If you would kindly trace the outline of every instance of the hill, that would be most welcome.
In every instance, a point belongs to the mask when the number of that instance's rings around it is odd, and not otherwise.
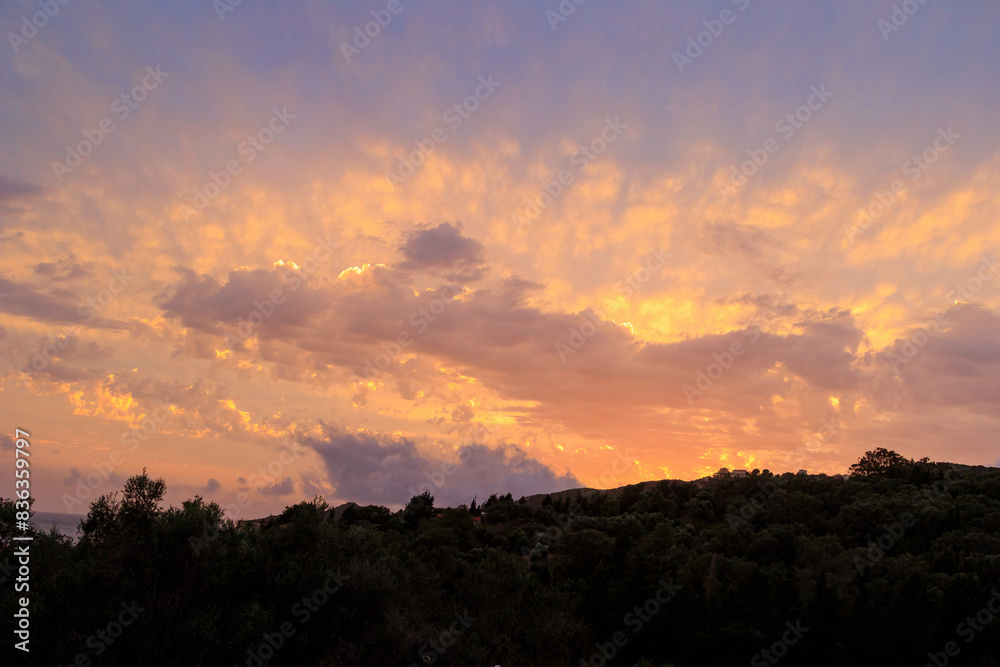
[[[430,494],[414,497],[403,511],[347,503],[336,513],[321,499],[292,506],[266,524],[234,526],[224,521],[219,507],[197,498],[175,508],[160,508],[164,483],[141,476],[130,479],[123,496],[94,502],[77,544],[57,534],[37,534],[31,548],[31,620],[38,664],[64,664],[80,653],[89,661],[101,649],[101,665],[516,665],[547,667],[614,664],[643,667],[782,664],[791,666],[936,664],[959,649],[963,664],[995,667],[1000,643],[1000,555],[1000,469],[902,461],[845,479],[819,475],[775,475],[756,471],[747,476],[691,481],[665,480],[607,490],[577,489],[522,503],[498,494],[478,508],[437,508]],[[13,613],[16,603],[12,587],[0,588],[0,613]],[[13,503],[0,502],[0,528],[10,531]],[[118,625],[114,642],[102,642],[94,632]],[[14,558],[13,545],[0,546],[0,564]]]

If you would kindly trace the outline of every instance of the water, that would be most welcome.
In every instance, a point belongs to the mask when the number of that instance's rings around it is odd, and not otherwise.
[[[78,528],[80,521],[86,517],[80,515],[38,511],[33,513],[32,522],[37,525],[40,530],[44,532],[48,532],[54,523],[58,532],[75,540],[79,539],[80,535]]]

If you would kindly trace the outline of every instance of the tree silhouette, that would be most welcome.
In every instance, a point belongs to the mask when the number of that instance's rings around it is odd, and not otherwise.
[[[850,469],[852,476],[863,477],[871,477],[878,476],[887,477],[906,469],[912,462],[894,451],[881,448],[866,452],[857,463],[852,465]]]
[[[523,505],[497,493],[476,523],[468,507],[436,508],[430,492],[412,497],[406,514],[380,506],[347,505],[336,524],[327,520],[323,498],[291,505],[269,529],[225,519],[222,508],[197,496],[178,507],[163,508],[163,483],[143,473],[91,505],[84,537],[76,542],[55,533],[35,533],[31,546],[32,651],[38,664],[57,664],[96,646],[102,666],[161,665],[508,665],[559,667],[605,663],[631,667],[653,667],[745,664],[798,623],[812,631],[792,647],[781,665],[920,664],[956,637],[956,621],[981,609],[1000,586],[996,535],[1000,527],[1000,469],[908,460],[886,449],[866,453],[855,469],[863,483],[819,475],[772,480],[772,474],[712,486],[674,480],[640,488],[611,497],[606,492],[555,501],[545,507]],[[19,603],[14,586],[20,546],[0,533],[0,597],[0,613],[13,614]],[[961,652],[969,665],[996,667],[996,636],[992,624]],[[128,608],[142,611],[112,642],[95,644],[97,632],[110,634]],[[0,497],[0,530],[11,530],[15,505]],[[291,637],[279,633],[286,620],[297,630]]]
[[[421,520],[433,517],[435,515],[434,498],[428,490],[421,494],[412,497],[407,504],[403,513],[404,520],[408,526],[414,527],[418,525]]]
[[[99,539],[107,539],[112,538],[122,531],[147,531],[161,512],[159,505],[163,500],[167,488],[164,479],[151,479],[144,468],[141,474],[130,477],[125,483],[121,501],[118,497],[118,492],[102,495],[91,503],[87,517],[80,523],[84,537]]]

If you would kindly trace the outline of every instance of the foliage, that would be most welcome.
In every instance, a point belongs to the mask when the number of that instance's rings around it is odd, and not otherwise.
[[[892,477],[901,477],[903,472],[914,463],[894,451],[880,448],[868,452],[856,463],[850,467],[852,475],[860,477],[871,477],[875,476]]]
[[[875,452],[851,479],[757,472],[745,478],[649,484],[590,495],[557,494],[542,505],[496,493],[483,503],[481,522],[467,508],[437,509],[429,492],[412,498],[403,510],[349,504],[334,515],[322,497],[290,506],[272,523],[231,523],[218,505],[197,498],[163,509],[165,482],[142,474],[127,480],[123,490],[94,500],[77,544],[57,534],[36,533],[31,548],[31,645],[34,664],[77,664],[80,653],[93,665],[512,665],[555,667],[605,663],[600,651],[616,650],[608,665],[649,667],[747,664],[781,639],[789,623],[800,622],[810,630],[780,659],[783,666],[923,664],[952,641],[960,642],[962,665],[997,666],[1000,623],[985,624],[967,644],[955,625],[985,608],[1000,581],[1000,470],[898,460]],[[13,504],[0,498],[0,568],[16,561],[7,518]],[[123,613],[123,604],[143,609],[109,644],[94,639]],[[12,617],[18,595],[9,584],[0,588],[0,614]],[[667,602],[651,605],[666,582],[680,586]],[[4,664],[15,664],[10,641],[2,648]],[[294,632],[282,638],[282,623]]]

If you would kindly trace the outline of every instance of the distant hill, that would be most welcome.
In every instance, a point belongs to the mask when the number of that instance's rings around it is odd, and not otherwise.
[[[635,489],[641,493],[646,493],[662,483],[695,484],[703,488],[719,481],[711,475],[693,480],[666,479],[645,481],[606,489],[587,487],[580,487],[558,491],[538,493],[523,497],[526,505],[534,509],[541,508],[546,497],[550,497],[553,502],[575,498],[578,494],[586,499],[596,494],[603,494],[609,497],[619,497],[628,489]],[[987,475],[998,468],[979,465],[977,466],[943,462],[931,463],[942,471],[949,469],[960,472]],[[333,507],[334,518],[339,518],[348,506],[363,506],[353,501],[348,501]],[[261,523],[276,519],[278,515],[246,520],[250,522]],[[828,475],[824,473],[806,474],[805,476],[819,478],[836,477],[836,475]],[[777,477],[797,475],[790,471],[775,473]],[[500,494],[505,490],[497,489],[496,493]]]
[[[692,480],[682,480],[672,479],[652,480],[606,489],[582,487],[547,493],[541,493],[525,496],[525,504],[533,508],[540,508],[545,498],[550,495],[552,501],[574,498],[579,494],[584,497],[589,497],[595,494],[604,494],[610,497],[617,497],[623,494],[627,488],[635,488],[643,494],[661,483],[697,484],[702,487],[717,481],[712,475]],[[942,471],[951,469],[958,472],[985,475],[995,472],[998,468],[979,465],[970,465],[942,462],[931,463]],[[823,478],[836,476],[823,473],[815,473],[806,476]],[[790,471],[774,474],[778,477],[797,474]]]

